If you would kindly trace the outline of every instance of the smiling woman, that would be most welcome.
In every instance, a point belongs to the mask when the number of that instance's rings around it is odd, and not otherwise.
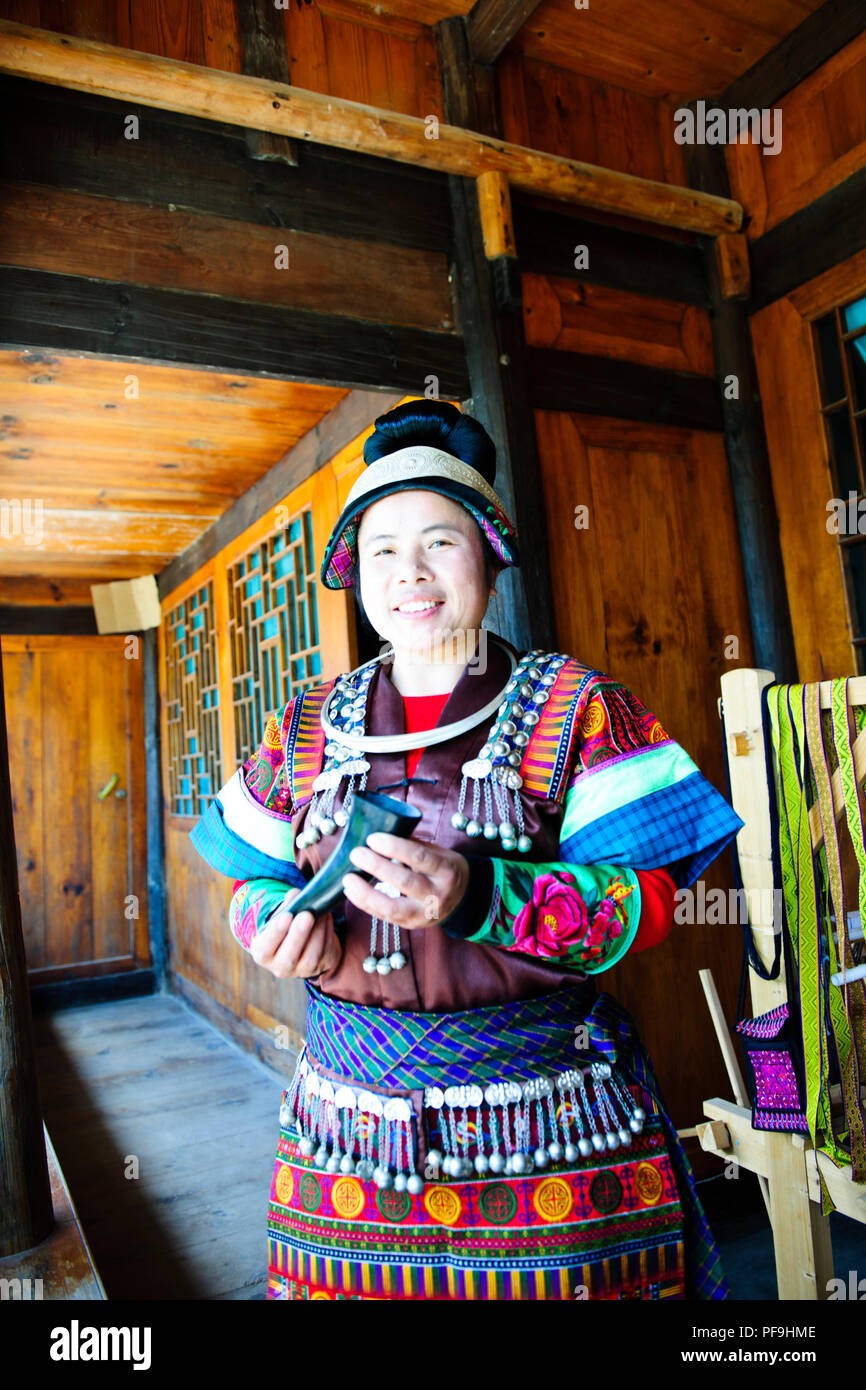
[[[446,404],[415,400],[380,418],[364,449],[366,470],[356,482],[325,550],[320,577],[329,588],[361,587],[366,614],[385,645],[375,660],[299,695],[271,719],[260,749],[233,777],[192,832],[193,843],[215,868],[236,878],[230,929],[258,964],[280,978],[305,977],[308,997],[306,1044],[283,1102],[269,1209],[269,1298],[424,1299],[723,1298],[727,1287],[688,1164],[631,1017],[608,994],[595,994],[592,977],[671,930],[675,889],[692,884],[743,824],[656,718],[625,685],[561,652],[517,651],[481,627],[497,571],[518,561],[517,534],[493,486],[496,450],[481,424]],[[375,833],[352,849],[338,916],[291,912],[294,889],[331,857],[357,790],[395,794],[422,813],[410,839]]]

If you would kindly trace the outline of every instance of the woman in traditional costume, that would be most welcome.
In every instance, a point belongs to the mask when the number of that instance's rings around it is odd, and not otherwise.
[[[448,404],[413,400],[380,417],[364,447],[365,471],[355,483],[322,557],[321,580],[330,589],[354,587],[363,613],[387,644],[380,658],[298,694],[270,718],[260,748],[226,783],[190,835],[211,866],[235,879],[229,926],[240,945],[278,978],[304,977],[307,994],[306,1038],[292,1082],[283,1094],[268,1217],[269,1299],[711,1299],[727,1297],[726,1279],[687,1162],[631,1016],[592,980],[619,960],[664,938],[672,924],[676,889],[689,887],[742,827],[740,818],[638,698],[616,679],[561,652],[517,651],[481,626],[498,571],[519,561],[515,528],[493,486],[496,449],[480,423]],[[291,898],[331,858],[357,792],[387,793],[421,812],[410,838],[378,832],[353,849],[334,913],[291,912]]]

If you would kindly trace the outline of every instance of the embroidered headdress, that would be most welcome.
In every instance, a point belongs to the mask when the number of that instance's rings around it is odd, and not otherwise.
[[[370,505],[393,492],[412,489],[435,491],[462,504],[471,513],[498,561],[504,566],[519,564],[516,529],[493,485],[496,466],[495,446],[481,423],[446,402],[419,400],[404,403],[376,420],[374,433],[365,441],[364,456],[367,467],[355,482],[325,548],[320,574],[323,584],[330,589],[351,588],[356,574],[358,529],[361,516]]]

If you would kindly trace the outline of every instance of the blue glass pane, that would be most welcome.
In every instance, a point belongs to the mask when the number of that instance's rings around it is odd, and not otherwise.
[[[284,578],[291,575],[293,568],[293,562],[291,552],[287,552],[274,563],[274,575],[276,579]]]
[[[278,630],[278,618],[274,616],[266,619],[263,625],[263,636],[266,638],[276,637]]]
[[[288,537],[290,544],[300,540],[301,532],[301,522],[300,518],[297,518],[292,521],[289,528]]]
[[[860,327],[866,326],[866,296],[846,308],[843,312],[845,320],[845,329],[849,332]]]

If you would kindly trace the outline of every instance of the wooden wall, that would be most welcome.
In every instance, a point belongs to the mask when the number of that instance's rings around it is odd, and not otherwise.
[[[289,1068],[287,1046],[298,1047],[305,1030],[306,994],[301,981],[278,981],[255,964],[233,938],[227,922],[233,881],[212,869],[192,845],[188,835],[199,816],[177,815],[169,801],[168,737],[166,715],[165,620],[160,629],[160,686],[163,795],[170,972],[176,988],[216,1023],[278,1068]],[[325,542],[348,490],[361,467],[366,430],[319,471],[227,544],[222,550],[161,601],[164,616],[207,581],[213,580],[218,669],[221,785],[228,781],[244,759],[236,748],[232,701],[233,691],[229,623],[227,568],[286,521],[277,508],[284,505],[289,515],[307,507],[312,509],[314,558],[318,569]],[[315,582],[323,679],[356,665],[354,622],[350,596],[325,589]]]
[[[866,251],[767,306],[752,318],[751,325],[765,422],[787,588],[792,617],[800,682],[856,675],[857,669],[850,633],[839,537],[827,531],[827,502],[838,493],[831,474],[826,436],[820,405],[812,320],[866,293]]]
[[[495,67],[504,138],[511,142],[647,178],[684,185],[688,184],[682,148],[674,142],[673,103],[631,91],[531,58],[507,51]]]
[[[551,558],[558,579],[557,630],[560,648],[623,681],[656,715],[714,785],[725,794],[722,733],[716,705],[721,674],[732,666],[753,664],[749,621],[723,438],[718,434],[594,416],[536,412]],[[700,1120],[702,1098],[730,1091],[698,978],[699,968],[711,967],[729,1018],[733,1021],[742,939],[737,923],[717,926],[675,924],[665,944],[627,958],[598,981],[619,1000],[634,1014],[676,1123],[685,1128]],[[703,874],[706,891],[733,886],[728,852]],[[575,507],[588,507],[588,524],[578,530]],[[702,1171],[717,1171],[699,1154],[694,1161]]]
[[[866,31],[774,104],[781,110],[782,148],[778,155],[764,155],[756,143],[725,146],[732,196],[743,204],[748,216],[746,234],[754,240],[821,196],[866,164]]]

